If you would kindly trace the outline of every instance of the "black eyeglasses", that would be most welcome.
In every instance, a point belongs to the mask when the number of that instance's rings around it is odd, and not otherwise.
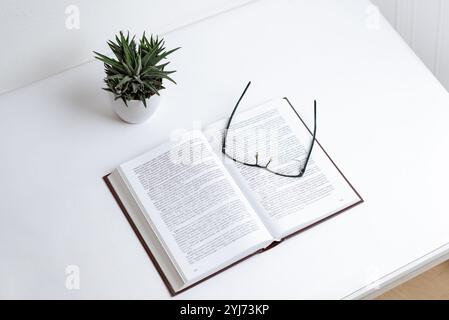
[[[298,173],[289,174],[282,172],[275,168],[271,168],[269,165],[273,163],[271,158],[264,164],[259,163],[259,155],[256,151],[255,158],[255,163],[249,163],[245,161],[237,159],[226,152],[226,144],[228,136],[229,129],[236,111],[242,99],[251,83],[251,80],[246,86],[243,92],[237,102],[231,114],[224,132],[222,144],[222,153],[227,157],[236,162],[246,166],[260,168],[265,170],[276,175],[284,177],[295,178],[302,177],[305,172],[310,159],[311,153],[314,145],[316,133],[316,100],[314,100],[314,127],[312,135],[312,140],[304,161],[300,165]],[[300,120],[299,116],[287,98],[286,100],[289,105]],[[301,162],[301,161],[295,159],[292,161]]]

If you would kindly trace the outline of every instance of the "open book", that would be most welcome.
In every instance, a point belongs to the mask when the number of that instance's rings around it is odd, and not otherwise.
[[[170,141],[120,166],[104,178],[110,189],[173,295],[257,252],[261,252],[300,230],[364,201],[335,165],[318,142],[313,149],[308,168],[303,177],[297,178],[279,176],[262,169],[246,166],[223,157],[221,150],[222,135],[227,123],[223,120],[209,126],[200,132],[191,132],[174,141]],[[285,98],[275,100],[236,115],[232,126],[237,128],[233,136],[243,136],[251,130],[267,130],[278,134],[276,149],[283,151],[280,157],[301,160],[311,139],[310,131]],[[259,148],[260,144],[253,141],[249,146]]]

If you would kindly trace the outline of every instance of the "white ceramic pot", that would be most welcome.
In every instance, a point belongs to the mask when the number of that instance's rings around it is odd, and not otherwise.
[[[114,100],[114,98],[111,94],[112,102],[112,106],[117,115],[124,121],[128,123],[135,124],[142,123],[146,121],[154,114],[157,109],[159,105],[160,99],[160,95],[154,95],[146,100],[147,107],[145,107],[142,101],[135,100],[127,101],[127,107],[121,99]]]

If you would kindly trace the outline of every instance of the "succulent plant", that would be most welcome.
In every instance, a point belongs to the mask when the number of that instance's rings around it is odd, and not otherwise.
[[[159,91],[166,88],[163,85],[163,79],[176,83],[169,75],[176,71],[165,71],[165,67],[170,63],[162,61],[170,54],[179,49],[177,48],[166,51],[164,40],[151,35],[149,40],[144,33],[138,44],[135,42],[135,36],[130,39],[129,32],[126,36],[121,32],[115,36],[115,41],[108,41],[109,46],[116,58],[109,57],[94,51],[96,58],[104,63],[106,76],[104,79],[106,86],[105,90],[113,93],[115,99],[122,99],[127,107],[127,101],[134,100],[140,100],[146,108],[146,100],[153,95],[159,95]]]

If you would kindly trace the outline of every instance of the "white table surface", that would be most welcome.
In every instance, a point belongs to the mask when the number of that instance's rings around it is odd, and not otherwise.
[[[318,138],[337,164],[365,199],[365,203],[292,238],[272,250],[251,258],[176,297],[181,298],[359,298],[378,293],[384,287],[444,258],[449,248],[449,207],[448,194],[449,172],[449,95],[383,18],[378,29],[367,23],[367,0],[319,0],[283,1],[259,1],[167,34],[168,47],[183,46],[172,58],[178,85],[169,87],[154,118],[144,125],[128,125],[119,121],[110,108],[108,94],[102,90],[103,65],[98,62],[92,62],[0,97],[0,298],[170,298],[168,291],[101,178],[121,163],[167,140],[173,130],[207,124],[228,114],[247,81],[254,81],[245,101],[247,107],[274,97],[288,96],[301,114],[310,119],[313,98],[318,100]],[[67,265],[78,265],[80,270],[80,290],[68,290],[65,285]]]

